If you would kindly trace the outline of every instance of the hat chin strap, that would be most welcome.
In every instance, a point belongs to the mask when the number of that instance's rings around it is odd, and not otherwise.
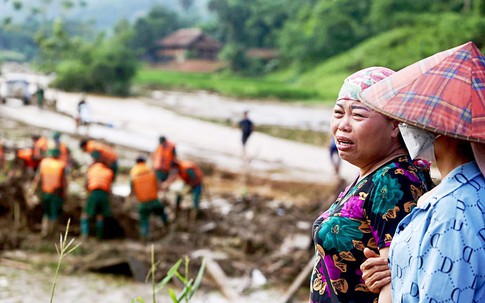
[[[472,142],[471,144],[474,156],[476,161],[483,176],[485,176],[485,143],[480,143]]]

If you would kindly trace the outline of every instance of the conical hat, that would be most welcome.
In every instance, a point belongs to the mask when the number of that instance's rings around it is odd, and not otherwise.
[[[397,72],[363,91],[360,96],[362,101],[377,111],[400,121],[437,133],[469,141],[485,143],[485,58],[478,48],[471,41],[460,46],[438,53],[411,65]]]

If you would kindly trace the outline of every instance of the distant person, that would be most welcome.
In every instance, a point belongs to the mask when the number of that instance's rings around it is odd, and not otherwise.
[[[68,187],[66,164],[63,160],[59,159],[60,151],[56,147],[48,150],[45,158],[40,163],[39,168],[34,178],[31,191],[35,192],[39,182],[41,185],[41,199],[43,214],[41,226],[41,236],[44,237],[53,236],[57,230],[58,220],[62,212],[63,205],[66,195],[66,191]]]
[[[91,154],[95,151],[99,152],[100,156],[100,161],[106,165],[112,170],[114,175],[114,179],[116,179],[118,168],[118,156],[114,148],[108,145],[98,141],[94,140],[82,139],[80,142],[80,148],[85,152]]]
[[[91,115],[89,106],[86,100],[86,97],[84,93],[77,105],[76,130],[77,129],[82,126],[88,128],[90,123],[92,122],[91,119]]]
[[[248,111],[244,111],[242,120],[240,120],[238,124],[242,134],[242,141],[243,151],[244,157],[246,154],[245,148],[248,140],[254,129],[254,125],[252,121],[249,118],[249,113]]]
[[[130,195],[135,195],[138,201],[139,225],[140,238],[143,240],[147,240],[149,236],[149,229],[150,215],[153,214],[159,217],[162,222],[166,225],[168,224],[168,217],[165,211],[165,208],[158,198],[158,184],[157,177],[154,171],[147,165],[144,157],[138,157],[135,164],[130,171],[130,179],[131,191]]]
[[[84,208],[81,215],[80,226],[81,224],[81,236],[85,238],[89,237],[90,231],[90,221],[94,216],[96,219],[96,236],[99,240],[103,238],[104,228],[104,219],[111,216],[111,209],[109,196],[114,175],[112,170],[103,162],[101,153],[97,150],[96,150],[91,153],[94,163],[88,168],[86,184],[86,188],[88,192],[88,197]]]
[[[184,184],[188,187],[193,196],[193,202],[195,218],[199,217],[200,213],[199,205],[203,189],[203,174],[201,170],[194,162],[185,160],[177,160],[172,162],[172,166],[170,174],[166,181],[162,185],[162,190],[167,190],[172,183],[176,181],[177,177],[183,180]],[[176,215],[178,214],[182,200],[183,196],[181,192],[178,192],[176,198]]]
[[[43,107],[44,102],[45,94],[44,88],[40,85],[39,85],[36,91],[36,95],[37,103],[39,109],[42,109]]]
[[[333,136],[330,136],[330,142],[329,147],[330,159],[333,165],[335,174],[338,176],[340,176],[340,169],[341,159],[338,153],[338,150],[334,139]]]
[[[159,144],[156,149],[152,154],[152,165],[156,173],[157,179],[158,177],[159,182],[164,182],[168,177],[173,161],[176,160],[176,149],[175,144],[167,140],[165,136],[159,136]]]

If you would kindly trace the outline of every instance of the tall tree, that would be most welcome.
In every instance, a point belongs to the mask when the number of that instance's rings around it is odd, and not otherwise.
[[[151,60],[156,60],[158,48],[157,43],[160,39],[182,26],[181,22],[176,14],[160,6],[154,6],[147,15],[136,20],[134,27],[134,34],[131,43],[132,47],[139,49],[143,56]]]

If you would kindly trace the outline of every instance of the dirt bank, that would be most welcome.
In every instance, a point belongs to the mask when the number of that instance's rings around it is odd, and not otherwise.
[[[274,289],[288,286],[301,271],[312,255],[310,244],[310,231],[312,222],[334,195],[336,184],[324,185],[305,182],[293,182],[250,176],[245,183],[239,174],[221,169],[211,163],[199,162],[206,176],[206,189],[201,205],[203,217],[196,221],[190,220],[190,200],[186,201],[183,213],[175,220],[173,210],[173,201],[169,195],[166,201],[170,216],[174,220],[170,228],[159,226],[156,221],[152,222],[152,232],[157,261],[157,278],[161,279],[173,263],[185,254],[193,258],[191,269],[194,273],[200,264],[199,255],[208,254],[214,257],[230,281],[246,278],[246,284],[234,288],[243,298],[250,287],[249,277],[256,268],[267,278],[269,288]],[[113,195],[112,202],[114,216],[108,225],[108,238],[102,241],[90,240],[82,244],[75,256],[69,258],[63,274],[82,274],[88,272],[114,273],[118,275],[125,275],[134,280],[144,279],[150,263],[150,246],[137,241],[137,230],[138,224],[135,204],[127,205],[124,197]],[[25,251],[21,256],[48,251],[52,257],[35,262],[51,263],[55,258],[52,240],[41,240],[39,234],[40,212],[39,205],[29,208],[24,194],[28,184],[16,179],[7,179],[3,177],[0,186],[1,201],[0,210],[0,244],[3,259],[29,264],[33,261],[10,252],[17,250]],[[71,218],[70,236],[79,237],[79,216],[85,197],[82,187],[84,180],[83,174],[73,174],[68,198],[65,204],[61,228],[63,232],[67,219]],[[9,144],[24,144],[34,129],[30,126],[2,118],[0,122]],[[62,138],[73,151],[79,166],[83,165],[85,158],[77,149],[78,137],[64,134]],[[130,165],[139,150],[116,145],[121,157],[120,162]],[[201,291],[220,290],[207,272]],[[117,180],[116,188],[124,188],[128,183],[125,166]],[[50,130],[41,130],[42,135],[50,135]]]

